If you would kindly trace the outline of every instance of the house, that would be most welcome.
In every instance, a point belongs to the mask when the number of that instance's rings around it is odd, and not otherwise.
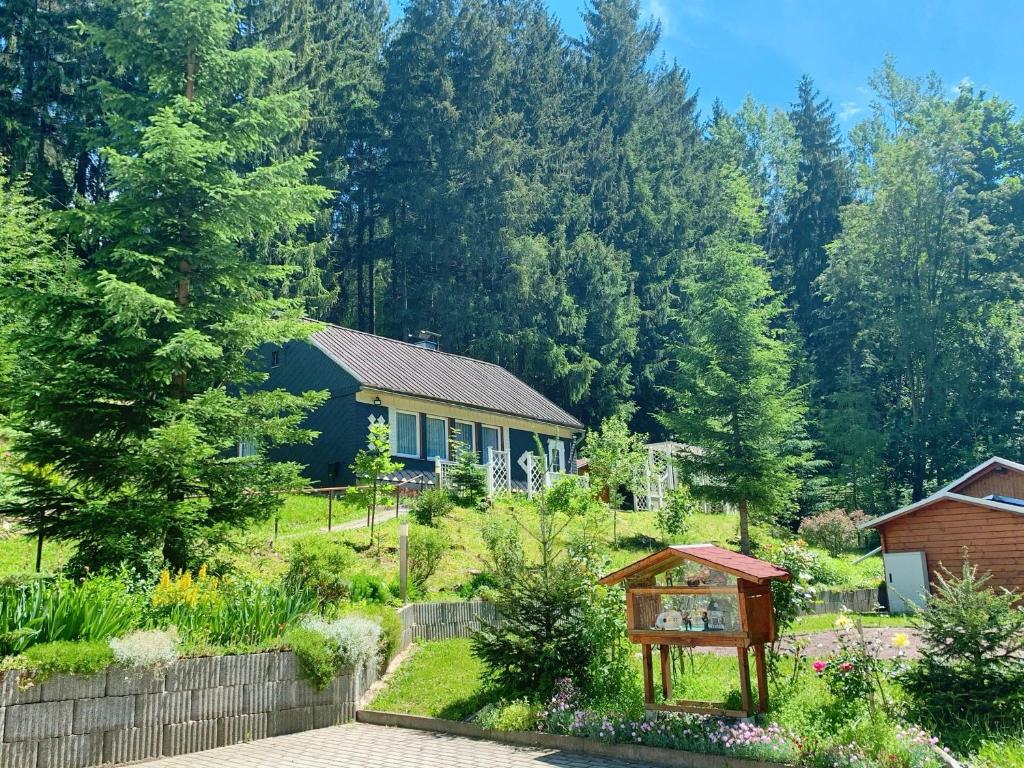
[[[391,453],[404,467],[389,480],[432,485],[453,457],[455,443],[460,442],[474,449],[496,487],[527,489],[527,471],[531,471],[535,481],[543,483],[545,470],[555,473],[576,473],[575,445],[584,428],[580,421],[499,365],[437,350],[433,342],[410,343],[326,324],[311,336],[310,342],[298,341],[265,349],[269,378],[265,386],[295,393],[312,390],[329,390],[329,400],[307,417],[305,426],[321,434],[312,444],[286,446],[272,452],[275,459],[299,462],[307,467],[306,477],[322,488],[354,483],[350,466],[358,449],[365,447],[370,421],[383,421],[390,425]],[[544,457],[537,456],[538,439]]]
[[[992,572],[991,586],[1024,590],[1024,465],[994,456],[924,499],[861,524],[859,528],[873,528],[879,531],[891,612],[907,611],[911,604],[921,605],[942,566],[957,574],[963,562],[963,547],[967,548],[969,561],[983,572]]]

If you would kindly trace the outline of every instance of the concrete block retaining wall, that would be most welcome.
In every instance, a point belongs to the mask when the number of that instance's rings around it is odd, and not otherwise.
[[[269,652],[248,655],[183,659],[158,672],[112,668],[94,677],[58,676],[22,689],[18,671],[4,672],[0,678],[0,768],[80,768],[103,764],[122,764],[164,756],[171,756],[352,721],[364,695],[378,679],[377,668],[353,670],[336,678],[325,691],[317,691],[299,677],[298,659],[291,652]],[[410,604],[399,610],[403,628],[400,652],[416,641],[469,636],[485,620],[497,620],[493,605],[478,602]]]
[[[297,660],[291,652],[268,652],[241,656],[182,659],[164,670],[140,672],[114,667],[94,677],[62,676],[22,689],[19,672],[6,672],[0,682],[0,765],[4,768],[69,768],[133,762],[163,756],[170,756],[351,721],[364,693],[377,680],[377,669],[358,669],[339,676],[323,691],[316,690],[299,677]]]

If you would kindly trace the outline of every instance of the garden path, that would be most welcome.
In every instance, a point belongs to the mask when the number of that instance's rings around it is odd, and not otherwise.
[[[146,768],[478,768],[653,768],[645,764],[617,761],[591,756],[554,750],[531,749],[441,734],[363,724],[349,724],[261,740],[149,762]]]

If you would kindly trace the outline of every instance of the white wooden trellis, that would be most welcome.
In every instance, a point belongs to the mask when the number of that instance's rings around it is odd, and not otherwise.
[[[511,478],[510,455],[509,450],[501,451],[489,446],[488,450],[487,473],[487,483],[488,495],[492,496],[499,491],[511,492]]]
[[[526,484],[527,496],[531,499],[536,495],[540,494],[544,488],[545,484],[545,472],[544,463],[538,460],[533,453],[526,451],[520,457],[518,461],[519,464],[526,474]]]

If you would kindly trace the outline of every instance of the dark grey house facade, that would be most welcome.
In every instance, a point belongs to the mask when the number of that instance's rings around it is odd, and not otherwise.
[[[354,483],[350,466],[358,450],[365,446],[371,420],[382,420],[390,425],[392,456],[404,465],[396,478],[433,484],[437,462],[451,460],[455,442],[461,442],[475,450],[483,463],[487,463],[490,449],[507,452],[513,485],[526,482],[526,473],[520,461],[525,453],[537,455],[538,440],[550,470],[575,473],[575,446],[584,426],[575,418],[499,365],[332,325],[325,325],[312,335],[309,343],[302,341],[264,349],[270,377],[264,386],[296,392],[327,389],[330,399],[307,418],[305,426],[321,434],[312,444],[285,446],[272,452],[272,458],[303,463],[310,482],[324,488]]]

